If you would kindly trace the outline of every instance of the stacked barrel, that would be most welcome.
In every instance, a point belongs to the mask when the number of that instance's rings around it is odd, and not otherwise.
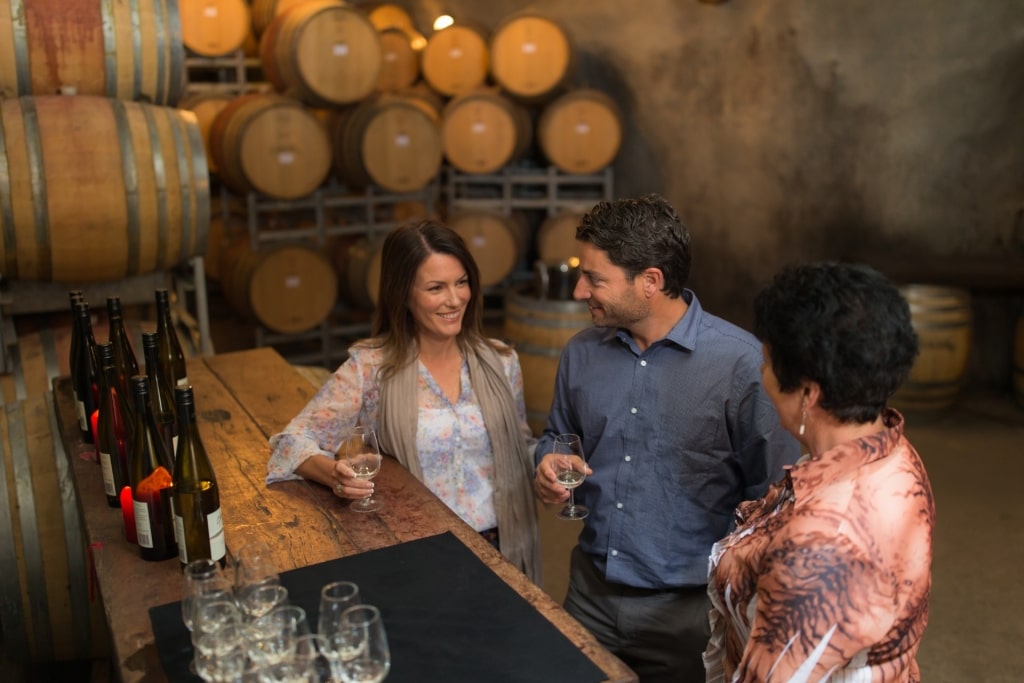
[[[610,97],[594,89],[572,87],[575,54],[569,35],[556,22],[532,12],[508,16],[492,31],[474,22],[458,22],[423,35],[408,12],[393,3],[348,4],[337,0],[251,0],[248,25],[263,81],[230,94],[199,89],[183,102],[199,116],[216,180],[237,200],[225,201],[223,215],[214,218],[211,252],[222,255],[208,267],[238,311],[274,332],[297,333],[316,327],[338,303],[324,293],[337,291],[345,308],[368,311],[374,307],[380,245],[386,232],[398,222],[439,213],[468,238],[484,271],[485,286],[500,285],[531,259],[541,243],[557,261],[573,255],[576,210],[541,227],[535,217],[513,216],[511,210],[462,211],[455,205],[436,207],[428,188],[438,188],[446,160],[454,173],[481,177],[518,164],[553,167],[560,174],[584,175],[599,172],[612,163],[622,139],[621,116]],[[221,56],[246,52],[245,39],[236,33],[205,28],[201,37],[190,39],[188,27],[206,21],[192,18],[182,21],[189,53],[217,58],[211,37],[233,36],[220,44]],[[385,214],[379,224],[338,209],[335,197],[372,195]],[[182,12],[236,18],[238,0],[182,0]],[[261,317],[257,300],[278,291],[280,300],[307,304],[287,306],[291,319]],[[264,268],[275,273],[276,283],[263,288]],[[293,265],[274,269],[264,263],[275,258]],[[334,270],[337,286],[331,288],[327,270]],[[294,240],[279,232],[280,225],[293,232]]]
[[[0,272],[6,286],[32,292],[32,301],[19,297],[18,312],[52,312],[50,295],[55,293],[65,311],[68,289],[80,287],[119,289],[185,264],[205,251],[209,218],[209,178],[199,125],[192,113],[175,108],[186,84],[178,0],[33,0],[0,3]],[[0,448],[3,464],[0,530],[9,549],[0,560],[3,650],[12,658],[44,661],[105,658],[108,648],[103,610],[90,591],[87,555],[66,459],[57,431],[49,394],[36,393],[26,384],[0,413]],[[18,339],[14,375],[31,376],[32,353]]]

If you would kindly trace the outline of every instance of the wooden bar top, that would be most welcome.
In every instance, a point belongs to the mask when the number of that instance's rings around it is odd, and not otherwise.
[[[469,527],[396,461],[386,458],[374,489],[386,504],[377,514],[357,514],[325,487],[302,480],[265,485],[269,437],[282,429],[307,403],[317,389],[270,347],[188,360],[189,380],[194,390],[200,432],[217,476],[229,555],[247,541],[260,539],[276,552],[279,569],[283,571],[450,531],[503,580],[555,626],[613,682],[636,681],[636,675],[595,640],[591,634]],[[69,377],[54,379],[54,398],[63,441],[70,459],[95,575],[111,635],[115,668],[124,682],[167,680],[157,654],[148,608],[180,599],[182,579],[178,561],[146,562],[139,557],[138,548],[123,541],[121,512],[106,505],[99,465],[81,457],[93,448],[83,442],[78,430]]]

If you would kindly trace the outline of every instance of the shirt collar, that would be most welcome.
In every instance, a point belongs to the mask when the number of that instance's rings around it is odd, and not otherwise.
[[[655,341],[652,346],[665,342],[670,342],[688,351],[693,351],[696,347],[699,327],[703,311],[698,299],[693,291],[689,289],[684,289],[682,296],[688,307],[684,314],[663,339]],[[630,333],[623,328],[619,328],[612,333],[632,348],[635,344]],[[611,338],[611,334],[605,338]]]

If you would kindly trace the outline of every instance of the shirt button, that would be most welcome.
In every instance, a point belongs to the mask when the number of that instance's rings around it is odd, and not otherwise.
[[[646,367],[647,363],[647,361],[646,360],[642,360],[641,359],[640,364],[642,367]]]
[[[621,509],[623,508],[623,504],[620,502],[616,503],[616,509]]]
[[[635,408],[631,408],[630,412],[633,414],[635,414],[639,411],[636,410],[638,409],[634,407]]]
[[[613,550],[610,551],[611,556],[615,557],[616,556],[618,555],[618,551],[613,549]]]
[[[631,456],[627,455],[624,458],[624,459],[626,462],[630,462],[631,460]]]

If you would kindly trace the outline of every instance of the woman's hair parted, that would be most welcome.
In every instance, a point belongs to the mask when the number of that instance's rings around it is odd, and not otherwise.
[[[879,272],[865,265],[826,262],[785,267],[755,299],[754,333],[767,347],[773,371],[783,392],[795,391],[807,379],[821,386],[820,406],[843,423],[866,423],[875,419],[891,396],[907,378],[918,351],[917,337],[913,328],[908,304],[897,288]]]
[[[483,298],[481,294],[479,268],[461,236],[449,227],[431,219],[400,225],[387,235],[383,244],[378,302],[373,319],[371,345],[384,348],[385,356],[380,375],[384,380],[415,357],[416,324],[409,308],[409,301],[419,268],[431,254],[445,254],[456,258],[464,268],[469,281],[471,296],[466,308],[459,337],[459,344],[464,350],[483,340],[482,321]]]

